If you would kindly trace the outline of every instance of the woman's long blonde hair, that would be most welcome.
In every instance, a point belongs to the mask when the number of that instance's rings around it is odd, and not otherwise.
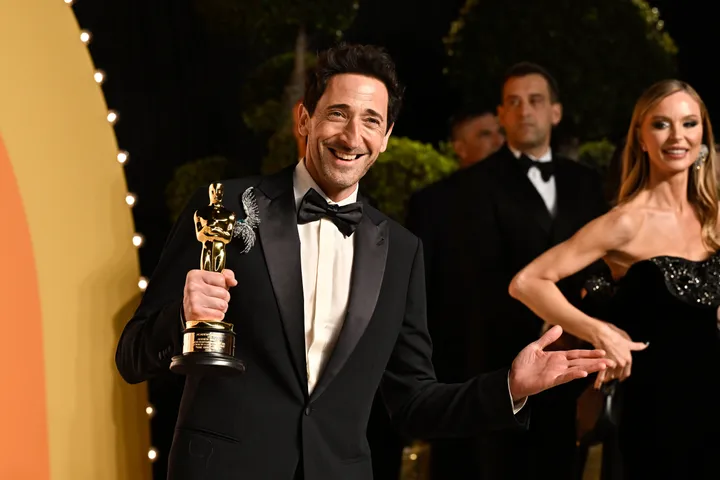
[[[622,174],[617,204],[619,205],[632,199],[641,191],[646,188],[649,180],[649,160],[641,145],[640,138],[641,126],[648,112],[669,95],[682,91],[691,96],[700,106],[703,131],[703,143],[709,148],[708,156],[698,170],[694,163],[690,168],[687,193],[688,200],[695,210],[702,225],[702,239],[707,248],[713,251],[720,249],[717,231],[718,203],[715,144],[708,112],[704,103],[696,91],[688,84],[682,81],[671,79],[657,82],[645,91],[636,103],[632,117],[622,158]]]

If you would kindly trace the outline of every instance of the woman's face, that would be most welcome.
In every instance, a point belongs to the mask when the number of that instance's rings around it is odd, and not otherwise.
[[[643,121],[640,130],[640,143],[644,151],[648,154],[651,169],[656,169],[666,173],[676,173],[684,171],[691,167],[698,157],[703,137],[703,130],[700,106],[693,97],[683,91],[679,91],[667,96],[648,112]]]

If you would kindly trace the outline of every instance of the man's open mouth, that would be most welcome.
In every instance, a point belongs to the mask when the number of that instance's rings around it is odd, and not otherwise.
[[[365,154],[350,154],[341,152],[332,148],[327,147],[329,148],[327,149],[336,157],[341,160],[348,161],[350,161],[358,159],[364,155]]]

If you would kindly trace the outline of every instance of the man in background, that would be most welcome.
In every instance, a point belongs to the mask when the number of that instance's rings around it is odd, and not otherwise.
[[[508,288],[512,277],[537,256],[573,235],[579,228],[607,210],[599,175],[577,162],[563,157],[550,147],[553,128],[561,121],[563,112],[557,82],[542,66],[524,62],[510,68],[503,82],[498,116],[507,138],[507,144],[483,161],[455,173],[449,180],[450,184],[434,202],[432,212],[414,211],[407,226],[422,239],[426,258],[428,326],[435,347],[433,359],[438,377],[444,381],[461,381],[506,363],[519,346],[539,337],[543,321],[509,295]],[[530,435],[503,434],[482,436],[474,449],[468,442],[453,442],[453,462],[447,462],[439,478],[533,479],[537,478],[572,479],[575,454],[575,403],[583,385],[577,384],[538,396],[534,401]],[[579,302],[584,277],[582,273],[561,281],[559,286],[568,299]],[[449,442],[437,442],[439,448]]]
[[[452,147],[458,159],[460,171],[485,159],[500,149],[506,140],[495,112],[488,107],[456,113],[450,120],[450,138]],[[428,283],[434,278],[432,260],[434,235],[442,232],[442,227],[436,223],[442,220],[442,208],[440,207],[452,191],[452,185],[459,172],[455,173],[416,192],[409,199],[406,222],[406,227],[423,239],[425,251],[425,264]],[[427,287],[430,291],[432,286],[428,284]]]
[[[459,160],[459,168],[465,168],[486,158],[500,148],[504,142],[504,136],[495,113],[490,109],[482,109],[458,114],[451,119],[451,140],[453,148]]]

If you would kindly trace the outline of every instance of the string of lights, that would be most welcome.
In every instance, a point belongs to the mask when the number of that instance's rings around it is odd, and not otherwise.
[[[95,68],[94,70],[93,77],[98,86],[102,86],[108,79],[106,73],[102,70]],[[80,40],[85,46],[89,46],[92,40],[93,36],[90,31],[84,29],[80,31]],[[120,119],[119,114],[116,110],[109,109],[107,113],[107,121],[113,127]],[[123,166],[129,161],[130,156],[128,152],[124,150],[119,150],[116,158],[118,163]],[[138,200],[137,195],[131,192],[127,192],[125,198],[125,202],[130,208],[134,207]],[[142,234],[135,232],[132,237],[132,243],[136,248],[140,248],[144,243],[144,238]],[[138,287],[141,291],[145,291],[148,285],[148,279],[140,275],[138,282]],[[156,448],[150,447],[147,454],[149,461],[155,461],[159,454]],[[152,405],[147,405],[145,411],[150,420],[155,414],[155,410]],[[65,4],[72,7],[76,0],[63,0]]]

